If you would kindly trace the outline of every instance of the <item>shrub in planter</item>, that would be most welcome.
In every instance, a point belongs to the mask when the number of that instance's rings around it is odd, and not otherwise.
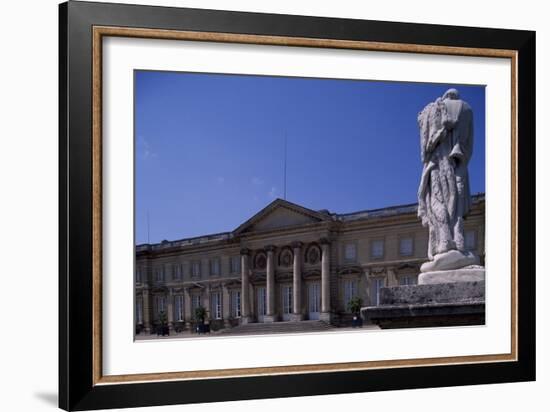
[[[362,327],[363,321],[360,313],[363,302],[361,298],[357,297],[353,297],[348,303],[348,308],[353,315],[352,322],[352,327]]]
[[[157,335],[168,336],[169,334],[169,327],[166,313],[162,310],[159,314],[159,328],[157,332]]]
[[[196,332],[200,334],[203,333],[209,333],[210,331],[210,325],[205,324],[205,321],[207,317],[207,311],[204,307],[200,306],[195,309],[194,318],[195,316],[196,326]]]

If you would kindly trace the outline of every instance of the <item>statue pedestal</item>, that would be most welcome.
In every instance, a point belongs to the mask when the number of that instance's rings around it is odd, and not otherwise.
[[[362,308],[360,313],[367,323],[376,324],[382,329],[397,328],[477,325],[485,325],[485,281],[466,281],[424,284],[383,288],[380,291],[380,305]]]
[[[485,280],[485,268],[481,266],[473,265],[465,268],[450,270],[445,270],[421,273],[418,278],[418,285],[433,284],[453,283],[462,282],[480,282]]]
[[[474,265],[479,265],[479,257],[471,252],[463,252],[456,250],[448,250],[450,251],[435,255],[431,261],[425,262],[420,269],[421,273],[438,271],[453,270],[463,268]]]

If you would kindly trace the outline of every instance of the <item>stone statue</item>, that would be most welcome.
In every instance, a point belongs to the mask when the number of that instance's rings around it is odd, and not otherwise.
[[[464,238],[464,220],[470,209],[471,201],[468,173],[468,165],[473,149],[473,113],[471,107],[459,97],[459,92],[455,89],[449,89],[443,96],[428,104],[418,115],[420,134],[421,159],[423,163],[423,169],[418,191],[418,213],[423,225],[429,228],[428,261],[422,265],[421,272],[428,272],[457,269],[479,264],[479,258],[465,249]]]

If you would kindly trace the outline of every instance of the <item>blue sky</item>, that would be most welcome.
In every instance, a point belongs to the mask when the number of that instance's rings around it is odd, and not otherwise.
[[[342,213],[415,202],[421,168],[417,114],[429,102],[440,96],[450,87],[456,87],[474,111],[474,153],[470,165],[471,193],[485,192],[485,87],[478,86],[369,81],[142,71],[135,71],[135,103],[136,243],[146,243],[148,238],[147,219],[149,214],[149,241],[158,242],[232,230],[275,199],[283,197],[284,179],[284,142],[287,135],[287,200],[315,210],[328,209],[332,212]]]

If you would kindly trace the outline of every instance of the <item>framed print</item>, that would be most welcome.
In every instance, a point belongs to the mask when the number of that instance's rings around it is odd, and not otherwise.
[[[81,410],[535,380],[535,216],[534,212],[535,92],[535,32],[83,2],[60,4],[60,408]]]

